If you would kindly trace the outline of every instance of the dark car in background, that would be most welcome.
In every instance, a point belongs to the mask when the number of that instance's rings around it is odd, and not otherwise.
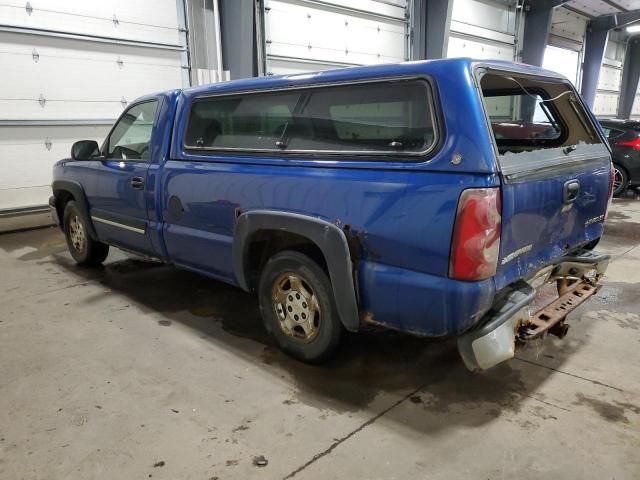
[[[625,192],[629,187],[640,187],[640,121],[611,119],[598,119],[609,142],[612,149],[612,158],[615,172],[614,183],[614,195],[619,196]]]

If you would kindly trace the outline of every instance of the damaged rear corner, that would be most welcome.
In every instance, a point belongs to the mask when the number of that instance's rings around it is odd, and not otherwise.
[[[567,315],[595,294],[599,288],[599,282],[605,273],[610,259],[609,255],[599,254],[592,251],[581,251],[574,255],[563,257],[558,263],[545,267],[527,281],[519,281],[502,291],[494,305],[485,316],[480,327],[466,333],[458,338],[458,349],[467,368],[472,371],[486,370],[502,362],[514,357],[518,346],[532,340],[544,337],[548,333],[563,338],[567,333],[569,326],[565,322]],[[557,287],[558,298],[532,312],[537,294],[543,286],[554,283]]]

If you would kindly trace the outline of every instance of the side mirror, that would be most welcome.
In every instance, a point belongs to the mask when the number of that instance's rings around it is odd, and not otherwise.
[[[100,152],[99,147],[97,142],[93,140],[81,140],[83,141],[78,141],[73,144],[71,150],[71,158],[75,160],[89,160],[96,157],[100,156]]]

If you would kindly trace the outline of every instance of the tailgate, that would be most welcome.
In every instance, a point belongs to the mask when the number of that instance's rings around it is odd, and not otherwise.
[[[502,176],[502,231],[496,283],[498,289],[520,278],[526,278],[571,252],[586,246],[601,236],[610,193],[611,165],[610,153],[590,115],[570,83],[564,79],[488,69],[482,72],[480,82],[489,125],[494,135],[498,163]]]

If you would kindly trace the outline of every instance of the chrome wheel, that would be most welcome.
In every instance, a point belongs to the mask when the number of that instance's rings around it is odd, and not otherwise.
[[[317,298],[309,284],[298,274],[289,272],[279,276],[273,285],[271,298],[273,308],[281,329],[287,336],[304,343],[310,342],[318,334],[321,318],[321,309]]]
[[[86,239],[85,232],[83,225],[79,217],[76,215],[71,218],[69,225],[69,235],[71,243],[76,251],[80,252],[84,251]]]
[[[614,193],[619,193],[619,192],[622,187],[622,186],[624,179],[623,175],[619,169],[615,167],[614,168],[614,174],[613,189]]]

